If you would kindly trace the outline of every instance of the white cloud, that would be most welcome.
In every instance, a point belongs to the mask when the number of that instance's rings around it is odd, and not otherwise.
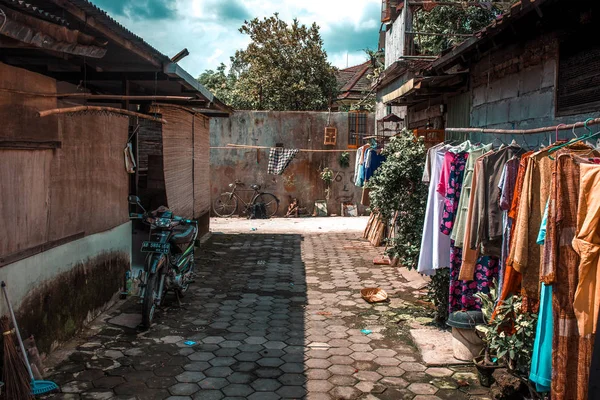
[[[129,16],[110,14],[129,29],[166,55],[172,56],[184,48],[188,48],[190,55],[181,61],[181,65],[195,77],[208,68],[214,69],[222,62],[227,63],[236,50],[245,48],[249,41],[247,37],[238,32],[244,18],[267,17],[278,11],[281,18],[288,21],[294,18],[305,24],[317,23],[320,27],[330,62],[340,68],[346,68],[346,52],[351,66],[365,61],[365,57],[362,48],[376,46],[379,23],[377,11],[381,4],[380,0],[245,0],[163,0],[167,2],[176,2],[177,18],[159,21],[135,20]],[[102,8],[101,0],[92,0],[99,3]]]

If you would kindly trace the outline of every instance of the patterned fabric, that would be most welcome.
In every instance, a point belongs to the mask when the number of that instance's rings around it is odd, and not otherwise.
[[[573,305],[576,289],[579,279],[579,256],[574,250],[571,243],[577,226],[577,208],[580,185],[580,168],[571,155],[563,153],[557,157],[556,170],[552,186],[555,191],[554,206],[549,208],[545,248],[554,254],[553,263],[545,272],[551,276],[545,276],[546,279],[553,281],[553,316],[554,328],[552,352],[552,383],[551,387],[553,400],[587,400],[589,369],[591,361],[593,339],[592,335],[579,336]]]
[[[450,235],[453,228],[461,194],[463,180],[468,156],[468,152],[463,152],[455,155],[450,167],[448,182],[445,189],[444,208],[440,229],[443,234]]]
[[[478,259],[475,268],[475,273],[474,280],[466,281],[459,279],[462,257],[462,249],[454,246],[453,240],[452,243],[450,278],[449,312],[481,310],[481,306],[480,301],[473,295],[476,293],[489,293],[490,287],[493,281],[498,275],[498,257],[483,256]]]
[[[296,149],[271,148],[270,151],[268,166],[268,174],[277,175],[281,175],[285,169],[300,150]]]

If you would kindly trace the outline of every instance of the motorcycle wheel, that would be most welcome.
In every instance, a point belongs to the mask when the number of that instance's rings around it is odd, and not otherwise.
[[[160,283],[160,277],[159,273],[149,274],[147,281],[142,307],[142,326],[146,329],[150,329],[156,308],[156,299],[158,296],[159,287]]]

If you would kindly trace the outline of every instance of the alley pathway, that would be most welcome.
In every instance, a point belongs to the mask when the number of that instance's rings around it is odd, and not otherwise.
[[[180,306],[172,297],[158,316],[156,325],[147,333],[103,323],[82,341],[68,359],[57,366],[52,378],[61,385],[63,393],[47,397],[54,399],[197,399],[201,400],[224,399],[270,400],[275,399],[410,399],[419,400],[485,398],[475,383],[475,376],[470,368],[426,368],[396,315],[406,308],[407,301],[414,293],[393,267],[374,266],[371,261],[379,252],[359,239],[358,231],[299,234],[268,234],[258,231],[239,234],[214,234],[200,253],[197,280]],[[360,298],[360,288],[379,285],[389,292],[393,301],[383,305],[369,305]],[[130,302],[104,317],[106,321],[122,312],[135,312],[137,306]]]

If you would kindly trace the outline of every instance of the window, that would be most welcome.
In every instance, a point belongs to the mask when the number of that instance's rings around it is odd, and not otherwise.
[[[600,44],[597,40],[593,43],[588,39],[574,38],[561,44],[559,51],[559,69],[558,73],[556,111],[557,116],[574,115],[597,111],[600,107]]]
[[[350,111],[349,114],[348,144],[348,148],[357,148],[362,145],[363,139],[367,133],[367,117],[368,113],[361,111]]]
[[[398,6],[399,1],[397,0],[382,0],[382,4],[381,21],[382,22],[384,23],[392,21],[397,15],[396,7]]]

